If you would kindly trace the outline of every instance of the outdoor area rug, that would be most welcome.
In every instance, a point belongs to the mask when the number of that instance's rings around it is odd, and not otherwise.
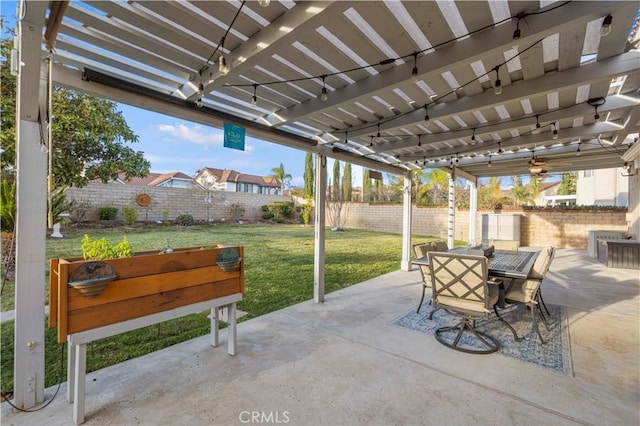
[[[562,306],[547,304],[550,312],[550,330],[547,331],[541,320],[539,326],[546,343],[542,344],[532,329],[531,314],[525,305],[516,305],[500,311],[503,318],[512,325],[522,339],[519,343],[514,341],[511,331],[493,315],[487,319],[478,320],[476,324],[478,330],[485,332],[497,339],[500,343],[501,347],[497,353],[573,376],[566,308]],[[432,320],[427,319],[432,307],[425,302],[418,315],[415,307],[391,324],[433,336],[436,329],[440,327],[455,325],[460,319],[442,309],[435,312]],[[470,332],[465,332],[462,339],[463,344],[475,347],[483,347]]]

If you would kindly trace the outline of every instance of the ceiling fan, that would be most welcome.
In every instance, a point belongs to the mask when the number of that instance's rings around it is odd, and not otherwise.
[[[547,173],[549,169],[553,167],[554,165],[557,166],[571,165],[571,163],[553,161],[551,165],[546,159],[538,158],[533,155],[529,162],[529,171],[531,174],[538,175]]]

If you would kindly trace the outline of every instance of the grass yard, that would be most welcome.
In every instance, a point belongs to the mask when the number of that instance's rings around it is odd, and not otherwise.
[[[80,242],[86,232],[93,238],[107,237],[113,244],[126,236],[135,251],[160,250],[168,245],[174,248],[216,244],[245,246],[245,296],[237,308],[248,313],[241,321],[262,315],[313,298],[314,228],[294,225],[243,224],[206,226],[76,230],[67,228],[63,232],[66,238],[59,240],[47,239],[47,258],[81,256]],[[402,235],[351,229],[342,232],[326,232],[326,259],[325,288],[328,293],[398,269],[401,256]],[[208,312],[185,317],[93,342],[87,346],[87,372],[102,368],[208,333],[209,327]],[[56,341],[56,329],[46,329],[45,380],[47,387],[66,379],[66,352],[61,359],[62,348]],[[0,387],[4,392],[13,389],[13,321],[1,324],[1,378]],[[2,311],[13,309],[13,283],[7,283],[2,293]],[[414,236],[414,242],[428,241],[436,238]]]

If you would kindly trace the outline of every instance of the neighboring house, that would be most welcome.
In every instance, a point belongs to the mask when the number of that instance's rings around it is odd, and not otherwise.
[[[157,173],[150,173],[144,177],[135,177],[126,181],[124,172],[119,174],[118,178],[110,182],[112,184],[119,184],[137,186],[173,187],[176,188],[192,188],[195,186],[191,177],[181,172],[172,172],[163,174]]]
[[[581,205],[589,205],[610,206],[627,207],[629,195],[629,177],[623,175],[627,173],[621,168],[612,168],[610,169],[586,170],[578,171],[577,188],[577,199],[576,204]]]
[[[539,191],[537,196],[534,201],[535,206],[544,206],[548,205],[553,204],[553,197],[557,196],[557,191],[560,185],[560,180],[555,182],[545,182],[539,184]]]
[[[234,170],[220,169],[206,167],[195,172],[194,181],[203,188],[231,192],[240,192],[260,194],[282,195],[282,191],[278,182],[274,178],[240,173]]]

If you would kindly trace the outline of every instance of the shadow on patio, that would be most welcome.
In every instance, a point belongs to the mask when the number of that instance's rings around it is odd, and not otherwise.
[[[207,335],[87,375],[85,424],[235,424],[252,423],[331,424],[508,424],[525,423],[548,424],[592,423],[597,424],[639,424],[640,349],[639,310],[640,279],[637,271],[605,268],[581,250],[559,250],[543,287],[546,302],[567,307],[574,377],[497,354],[480,357],[453,351],[437,343],[434,337],[392,325],[393,321],[416,307],[422,289],[417,269],[409,273],[397,271],[328,295],[323,305],[309,301],[241,323],[238,327],[238,356],[227,356],[225,345],[211,349]],[[7,403],[2,405],[2,419],[7,424],[72,424],[72,406],[65,401],[66,383],[54,401],[39,412],[13,414]],[[49,388],[45,393],[49,399],[56,388]]]

